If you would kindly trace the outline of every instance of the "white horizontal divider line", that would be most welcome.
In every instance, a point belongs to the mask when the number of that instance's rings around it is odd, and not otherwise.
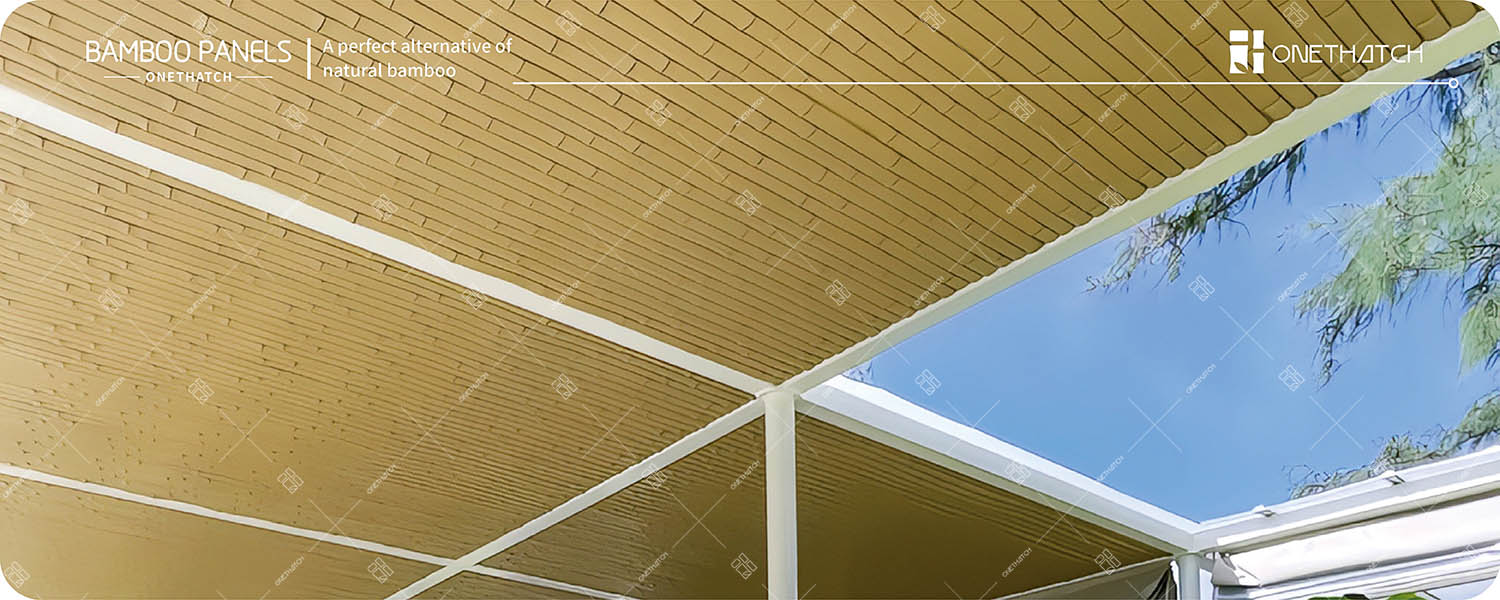
[[[90,483],[0,462],[0,474],[42,484],[153,507],[278,533],[437,566],[445,566],[453,563],[452,559],[371,541],[298,527],[254,517],[225,512],[190,503],[153,497],[99,484]],[[510,571],[486,568],[476,568],[469,571],[479,574],[542,587],[606,599],[620,599],[620,596],[576,585]]]
[[[771,388],[769,383],[592,314],[564,304],[494,276],[454,263],[415,245],[326,212],[271,189],[168,152],[101,127],[6,86],[0,85],[0,111],[100,150],[305,227],[546,318],[550,319],[750,394],[757,394]]]
[[[1393,82],[1414,83],[1447,64],[1494,41],[1497,25],[1487,12],[1479,12],[1470,21],[1421,46],[1425,62],[1389,63],[1368,71],[1354,82],[1336,83],[1343,86],[1274,122],[1259,134],[1251,135],[1179,174],[1145,191],[1142,195],[1067,232],[1032,253],[1018,259],[833,356],[782,383],[779,387],[799,395],[875,356],[879,348],[893,346],[1047,268],[1206,189],[1373,104],[1392,87]]]
[[[1456,88],[1456,80],[1449,79],[1437,81],[1369,81],[1360,80],[1348,82],[1332,81],[1317,82],[1311,81],[1111,81],[514,81],[512,85],[545,87],[568,86],[663,87],[671,86],[688,87],[708,86],[717,87],[750,86],[850,86],[873,87],[895,86],[910,87],[942,86],[995,87],[1017,87],[1040,86],[1053,87],[1076,86],[1186,86],[1202,87],[1215,86],[1379,86],[1402,87],[1409,85],[1445,85]]]
[[[756,398],[684,437],[656,453],[519,527],[466,554],[390,596],[386,600],[407,600],[460,572],[474,568],[481,562],[584,510],[702,448],[764,414],[764,403],[760,398]]]

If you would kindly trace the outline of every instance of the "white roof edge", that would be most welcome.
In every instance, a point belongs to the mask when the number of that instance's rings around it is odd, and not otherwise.
[[[803,395],[800,409],[806,414],[942,466],[1173,553],[1190,550],[1197,523],[1113,489],[1100,482],[972,428],[957,423],[911,403],[887,391],[840,376]],[[1024,468],[1026,475],[1017,477],[1014,465]]]
[[[1356,82],[1391,82],[1391,88],[1377,85],[1345,85],[1274,122],[1263,131],[1245,138],[1208,158],[1201,163],[1145,191],[1141,196],[1069,231],[1035,251],[970,284],[784,382],[780,387],[799,394],[874,357],[880,347],[895,345],[1050,266],[1155,215],[1192,196],[1366,108],[1391,90],[1428,76],[1446,64],[1495,41],[1496,25],[1491,15],[1481,12],[1468,22],[1421,46],[1424,62],[1389,63],[1363,74]]]
[[[453,262],[411,243],[346,220],[264,186],[240,178],[114,132],[6,86],[0,85],[0,111],[81,143],[302,226],[543,317],[558,322],[750,394],[758,394],[772,387],[770,383],[595,315],[541,295],[503,279]]]
[[[367,540],[294,526],[249,516],[225,512],[190,503],[153,497],[113,487],[73,479],[0,462],[0,475],[13,477],[20,481],[29,481],[82,493],[100,496],[278,533],[431,565],[446,566],[455,561],[447,558]],[[630,600],[629,598],[577,585],[519,573],[484,567],[466,569],[467,571],[555,590],[579,594],[607,600]],[[0,575],[0,591],[10,589],[4,577]]]
[[[1255,547],[1340,526],[1427,507],[1436,504],[1500,491],[1500,447],[1493,447],[1474,453],[1395,471],[1399,484],[1380,476],[1328,491],[1266,507],[1271,516],[1252,511],[1204,522],[1195,535],[1194,551],[1232,551]]]

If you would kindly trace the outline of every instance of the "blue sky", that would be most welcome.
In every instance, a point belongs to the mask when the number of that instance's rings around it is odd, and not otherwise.
[[[1356,467],[1369,462],[1389,436],[1455,424],[1476,399],[1497,385],[1495,374],[1480,369],[1460,374],[1458,332],[1461,302],[1438,285],[1376,325],[1339,355],[1345,366],[1321,389],[1316,379],[1316,323],[1295,317],[1295,303],[1300,293],[1341,267],[1345,259],[1330,240],[1307,234],[1307,223],[1326,217],[1329,207],[1378,201],[1381,181],[1433,163],[1436,121],[1431,115],[1417,114],[1400,124],[1373,111],[1363,138],[1348,127],[1310,141],[1308,166],[1294,185],[1290,203],[1279,192],[1265,196],[1239,219],[1246,227],[1213,232],[1190,251],[1180,279],[1157,284],[1159,269],[1147,273],[1124,292],[1086,292],[1086,277],[1107,269],[1124,234],[1091,247],[874,358],[874,383],[920,405],[1092,477],[1099,477],[1122,455],[1123,460],[1103,481],[1112,487],[1192,519],[1204,520],[1286,500],[1303,471]],[[1277,378],[1289,364],[1307,380],[1293,392]],[[1216,289],[1207,300],[1199,300],[1188,287],[1199,275]],[[942,383],[930,396],[915,381],[926,369]]]

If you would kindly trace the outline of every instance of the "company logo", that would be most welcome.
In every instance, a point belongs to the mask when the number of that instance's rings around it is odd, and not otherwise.
[[[1260,74],[1264,72],[1264,30],[1232,30],[1229,32],[1230,74],[1242,74],[1249,73]]]
[[[1264,30],[1252,29],[1237,29],[1228,31],[1229,74],[1264,74],[1266,60],[1280,64],[1309,64],[1338,65],[1341,70],[1356,65],[1374,66],[1388,62],[1405,63],[1413,61],[1423,62],[1422,48],[1405,45],[1370,44],[1355,46],[1346,46],[1338,44],[1278,44],[1267,47]]]

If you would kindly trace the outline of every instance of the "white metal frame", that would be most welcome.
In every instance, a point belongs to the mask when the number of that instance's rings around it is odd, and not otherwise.
[[[883,346],[894,345],[1091,245],[1125,229],[1368,106],[1388,91],[1382,86],[1344,86],[1206,160],[1203,164],[1157,185],[1138,198],[1062,236],[1038,250],[780,384],[772,384],[485,273],[458,265],[409,243],[344,220],[275,191],[104,129],[10,88],[0,87],[0,110],[80,142],[420,270],[756,396],[754,400],[526,524],[453,561],[426,555],[420,561],[441,567],[391,597],[409,598],[455,574],[466,570],[519,580],[547,581],[479,566],[480,562],[577,513],[758,417],[767,417],[767,493],[770,596],[778,600],[796,599],[795,411],[802,412],[1018,494],[1055,505],[1059,501],[1082,517],[1184,557],[1178,563],[1196,565],[1198,552],[1247,546],[1436,501],[1480,493],[1500,485],[1500,454],[1483,452],[1462,462],[1491,475],[1475,480],[1453,475],[1446,466],[1403,471],[1404,487],[1357,484],[1350,489],[1275,506],[1271,517],[1248,513],[1198,525],[995,439],[916,408],[888,394],[836,376],[873,356]],[[1493,19],[1484,15],[1422,46],[1426,63],[1391,63],[1366,73],[1359,81],[1403,85],[1429,74],[1434,63],[1446,63],[1489,43],[1496,35]],[[297,528],[187,505],[84,484],[32,471],[28,479],[298,535]],[[398,556],[417,553],[347,538],[341,543]],[[1025,484],[1003,476],[1005,467],[1020,463],[1032,473]],[[772,431],[781,431],[785,444],[772,443]],[[592,596],[603,593],[571,586]]]
[[[1447,502],[1500,491],[1500,447],[1493,447],[1476,453],[1392,472],[1390,477],[1377,477],[1311,496],[1204,522],[1195,529],[1193,547],[1200,550],[1235,551],[1262,546],[1309,533]]]

